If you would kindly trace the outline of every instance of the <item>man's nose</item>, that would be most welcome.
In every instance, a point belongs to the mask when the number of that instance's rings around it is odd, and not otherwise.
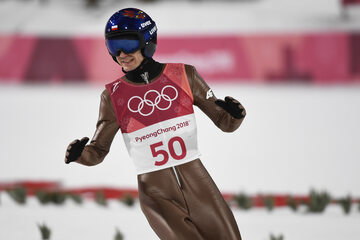
[[[125,52],[121,51],[120,52],[119,57],[122,58],[127,56],[127,54]]]

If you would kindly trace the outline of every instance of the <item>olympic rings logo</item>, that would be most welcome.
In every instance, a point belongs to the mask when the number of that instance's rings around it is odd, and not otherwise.
[[[127,103],[128,108],[131,112],[138,113],[143,116],[148,116],[152,114],[156,108],[160,110],[166,110],[170,108],[172,104],[173,101],[178,97],[178,93],[177,89],[173,86],[169,85],[165,85],[167,86],[164,86],[160,93],[157,91],[152,89],[146,92],[144,95],[143,100],[142,98],[138,96],[134,96],[129,99],[128,104]],[[166,88],[170,88],[174,90],[175,94],[176,95],[172,98],[168,95],[164,93],[165,89],[168,89]],[[136,109],[131,108],[130,106],[131,102],[137,101],[133,99],[139,99],[140,101],[138,104]],[[163,99],[169,103],[166,107],[161,107],[158,105],[162,99]],[[154,101],[154,103],[152,100],[148,99],[148,95],[151,93],[155,93],[157,95]],[[145,105],[149,106],[151,108],[150,112],[146,113],[142,112],[143,109]]]

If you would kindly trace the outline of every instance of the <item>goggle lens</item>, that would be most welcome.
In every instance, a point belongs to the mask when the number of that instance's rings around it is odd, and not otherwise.
[[[120,54],[121,51],[125,53],[131,53],[137,51],[139,48],[140,50],[140,41],[136,39],[106,39],[106,44],[109,51],[112,56],[116,56]]]

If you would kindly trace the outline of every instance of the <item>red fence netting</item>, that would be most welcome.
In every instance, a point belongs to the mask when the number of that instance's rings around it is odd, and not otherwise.
[[[331,33],[261,34],[213,36],[159,37],[157,51],[154,58],[161,62],[182,62],[194,65],[203,77],[208,81],[227,82],[268,83],[299,82],[323,84],[343,84],[360,82],[360,33],[335,32]],[[107,52],[103,38],[93,37],[52,37],[8,35],[0,35],[0,83],[60,83],[79,82],[101,84],[107,83],[114,80],[123,74],[120,67],[112,59]]]

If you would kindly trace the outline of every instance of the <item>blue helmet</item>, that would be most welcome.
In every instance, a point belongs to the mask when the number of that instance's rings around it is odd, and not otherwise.
[[[116,57],[122,51],[126,53],[131,53],[140,49],[144,57],[151,58],[155,52],[157,44],[157,27],[154,21],[146,13],[139,9],[133,8],[128,8],[117,11],[113,14],[108,21],[105,28],[105,40],[108,51],[116,62]]]

